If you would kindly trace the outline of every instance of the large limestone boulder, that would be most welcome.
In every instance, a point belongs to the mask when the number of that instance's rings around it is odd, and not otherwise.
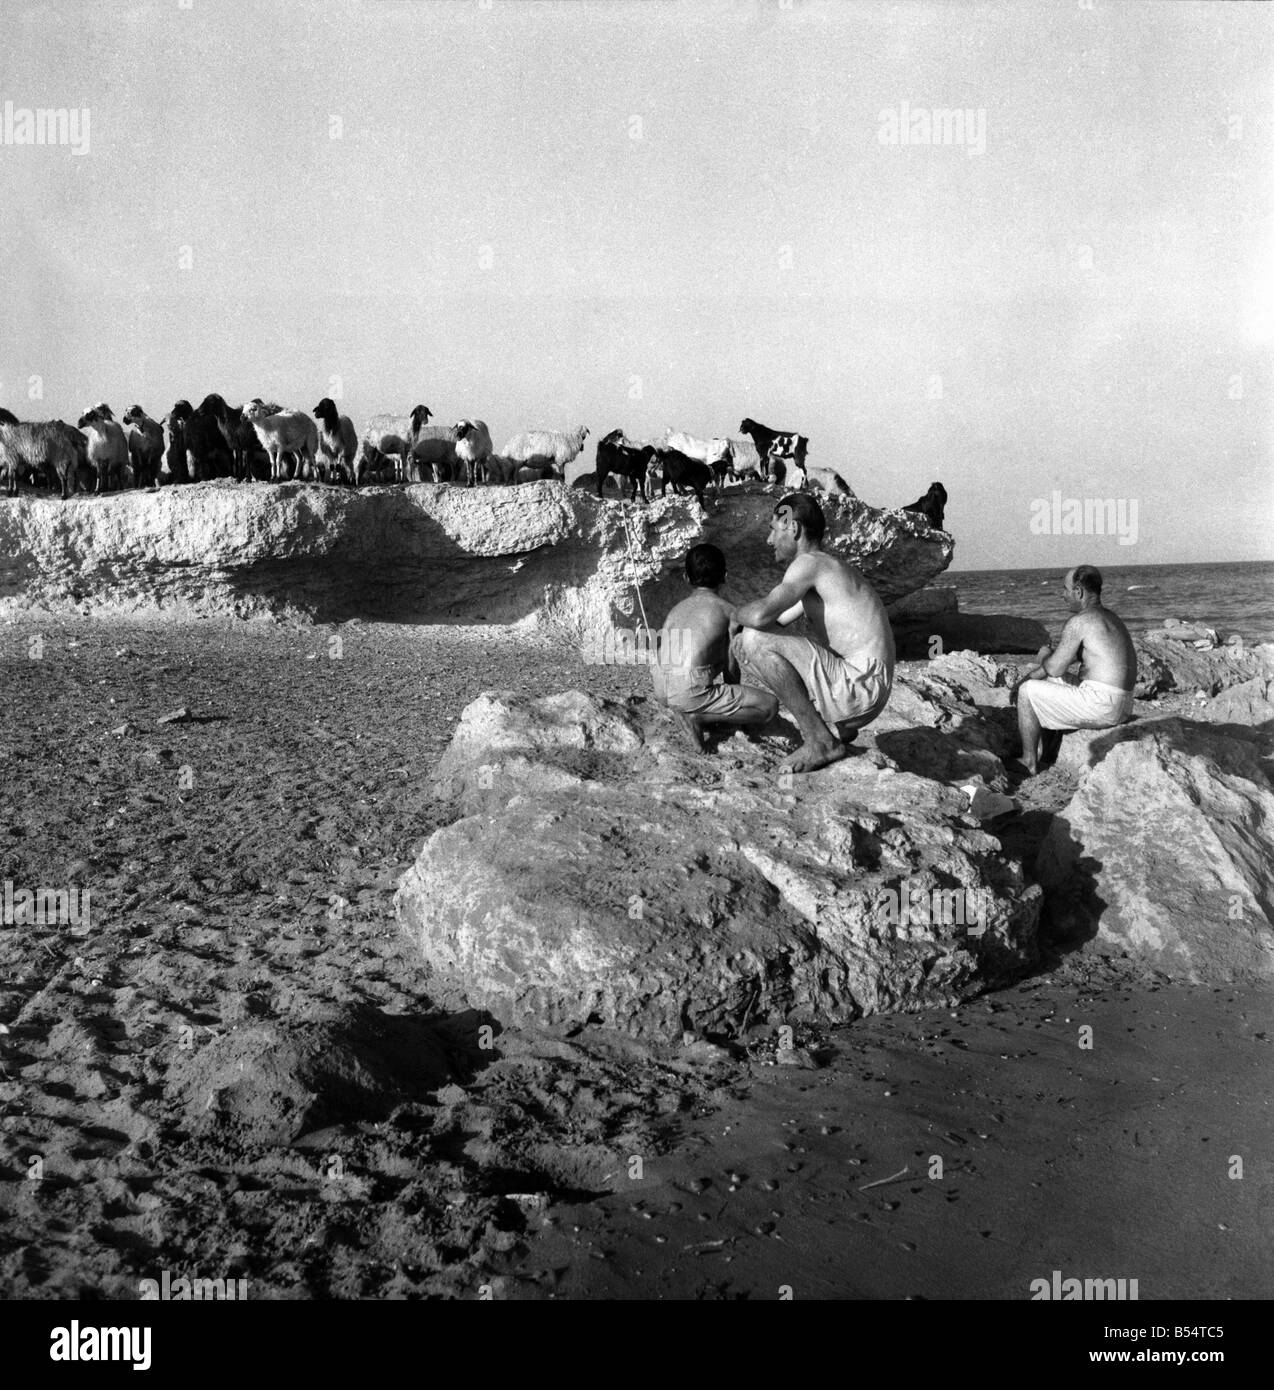
[[[429,837],[396,895],[399,921],[441,983],[504,1020],[560,1029],[595,1021],[637,1036],[671,1039],[687,1028],[729,1032],[750,1020],[847,1020],[866,1013],[950,1003],[1024,970],[1034,958],[1039,892],[967,813],[969,797],[956,786],[916,774],[872,748],[810,777],[779,776],[777,749],[734,736],[709,758],[682,747],[668,712],[638,698],[623,706],[574,691],[536,701],[510,693],[484,693],[467,709],[437,775],[459,818]]]
[[[1047,892],[1049,926],[1059,937],[1085,940],[1102,953],[1125,953],[1178,979],[1215,984],[1274,982],[1274,790],[1256,744],[1226,732],[1175,718],[1114,730],[1067,807],[1056,818],[1041,847],[1035,873]]]
[[[1171,629],[1134,637],[1138,657],[1138,681],[1134,691],[1138,698],[1149,698],[1171,692],[1180,693],[1201,692],[1208,697],[1263,675],[1274,675],[1274,647],[1269,644],[1250,646],[1239,644],[1216,646],[1205,644],[1198,645],[1172,635]]]
[[[685,551],[698,540],[712,540],[727,550],[736,583],[752,594],[768,590],[780,573],[764,543],[776,493],[759,488],[733,490],[703,513],[692,496],[666,498],[645,506],[604,499],[553,480],[515,487],[408,486],[348,489],[301,483],[277,485],[218,482],[96,497],[0,499],[0,611],[39,607],[121,614],[157,610],[174,616],[286,614],[316,619],[399,618],[428,623],[480,623],[546,628],[576,640],[632,622],[636,584],[653,619],[685,593],[680,567]],[[909,514],[881,511],[850,497],[825,498],[833,550],[858,562],[887,603],[925,585],[951,562],[952,540]]]

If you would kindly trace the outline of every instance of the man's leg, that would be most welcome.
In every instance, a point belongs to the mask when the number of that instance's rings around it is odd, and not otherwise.
[[[811,771],[847,757],[848,749],[818,712],[811,700],[803,680],[795,668],[767,639],[769,635],[754,629],[744,629],[739,635],[738,652],[740,663],[793,716],[803,740],[802,746],[781,763],[782,768],[797,772]]]
[[[1041,725],[1031,702],[1028,686],[1034,682],[1028,682],[1019,689],[1017,702],[1019,730],[1022,748],[1022,761],[1030,775],[1034,776],[1038,770],[1039,748],[1041,733]]]
[[[698,751],[704,751],[706,747],[705,728],[712,725],[746,726],[767,724],[778,712],[778,702],[768,690],[746,685],[730,684],[717,686],[712,701],[702,708],[693,713],[671,707]]]

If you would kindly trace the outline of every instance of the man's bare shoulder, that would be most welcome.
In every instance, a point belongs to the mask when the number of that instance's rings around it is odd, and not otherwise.
[[[665,620],[664,627],[669,628],[685,625],[692,622],[710,623],[716,620],[727,621],[733,611],[733,606],[718,595],[704,590],[691,595],[674,606]]]

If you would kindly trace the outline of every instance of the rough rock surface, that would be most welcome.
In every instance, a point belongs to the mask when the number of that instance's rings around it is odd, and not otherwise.
[[[571,691],[534,701],[511,693],[484,693],[468,707],[437,775],[455,801],[459,819],[432,834],[396,895],[398,919],[436,974],[499,1017],[563,1030],[594,1019],[632,1035],[675,1039],[683,1029],[736,1032],[745,1021],[834,1020],[954,1001],[1021,972],[1033,959],[1040,892],[967,812],[969,798],[957,787],[907,770],[908,754],[927,766],[933,749],[879,751],[906,720],[845,761],[810,777],[779,776],[777,748],[736,735],[707,758],[683,748],[669,713],[640,698],[624,706]],[[909,694],[931,713],[923,738],[966,746],[939,728],[954,719],[913,690]],[[984,768],[994,774],[999,760],[983,749]]]
[[[1198,648],[1189,643],[1161,635],[1150,634],[1134,638],[1138,656],[1138,681],[1134,691],[1138,698],[1147,698],[1166,693],[1199,691],[1210,696],[1259,676],[1274,674],[1274,647],[1269,644],[1254,646],[1223,646]]]
[[[1100,952],[1125,953],[1180,979],[1213,984],[1274,982],[1274,791],[1256,745],[1225,731],[1173,718],[1124,727],[1119,738],[1084,777],[1070,804],[1056,817],[1040,849],[1036,872],[1047,893],[1049,927],[1060,937],[1090,940]]]
[[[736,572],[758,593],[779,573],[763,543],[775,494],[761,488],[734,491],[704,517],[693,497],[673,497],[636,507],[551,483],[471,489],[436,484],[351,490],[296,483],[277,486],[222,482],[61,500],[25,497],[0,502],[0,609],[49,608],[112,614],[162,611],[173,616],[287,614],[322,620],[393,617],[422,622],[543,626],[579,637],[630,619],[634,578],[653,621],[685,592],[678,565],[687,547],[706,538],[727,548]],[[951,563],[952,540],[907,514],[879,511],[849,497],[827,500],[833,549],[859,562],[887,603],[925,584]]]

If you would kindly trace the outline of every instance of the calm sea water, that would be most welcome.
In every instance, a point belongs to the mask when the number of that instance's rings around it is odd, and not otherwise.
[[[1134,633],[1157,627],[1168,617],[1198,622],[1225,632],[1237,632],[1250,641],[1274,641],[1274,562],[1243,562],[1239,563],[1122,567],[1103,567],[1103,603],[1121,616]],[[974,613],[1002,613],[1039,619],[1055,637],[1068,615],[1060,590],[1061,570],[950,571],[941,576],[934,583],[957,587],[960,611]]]

